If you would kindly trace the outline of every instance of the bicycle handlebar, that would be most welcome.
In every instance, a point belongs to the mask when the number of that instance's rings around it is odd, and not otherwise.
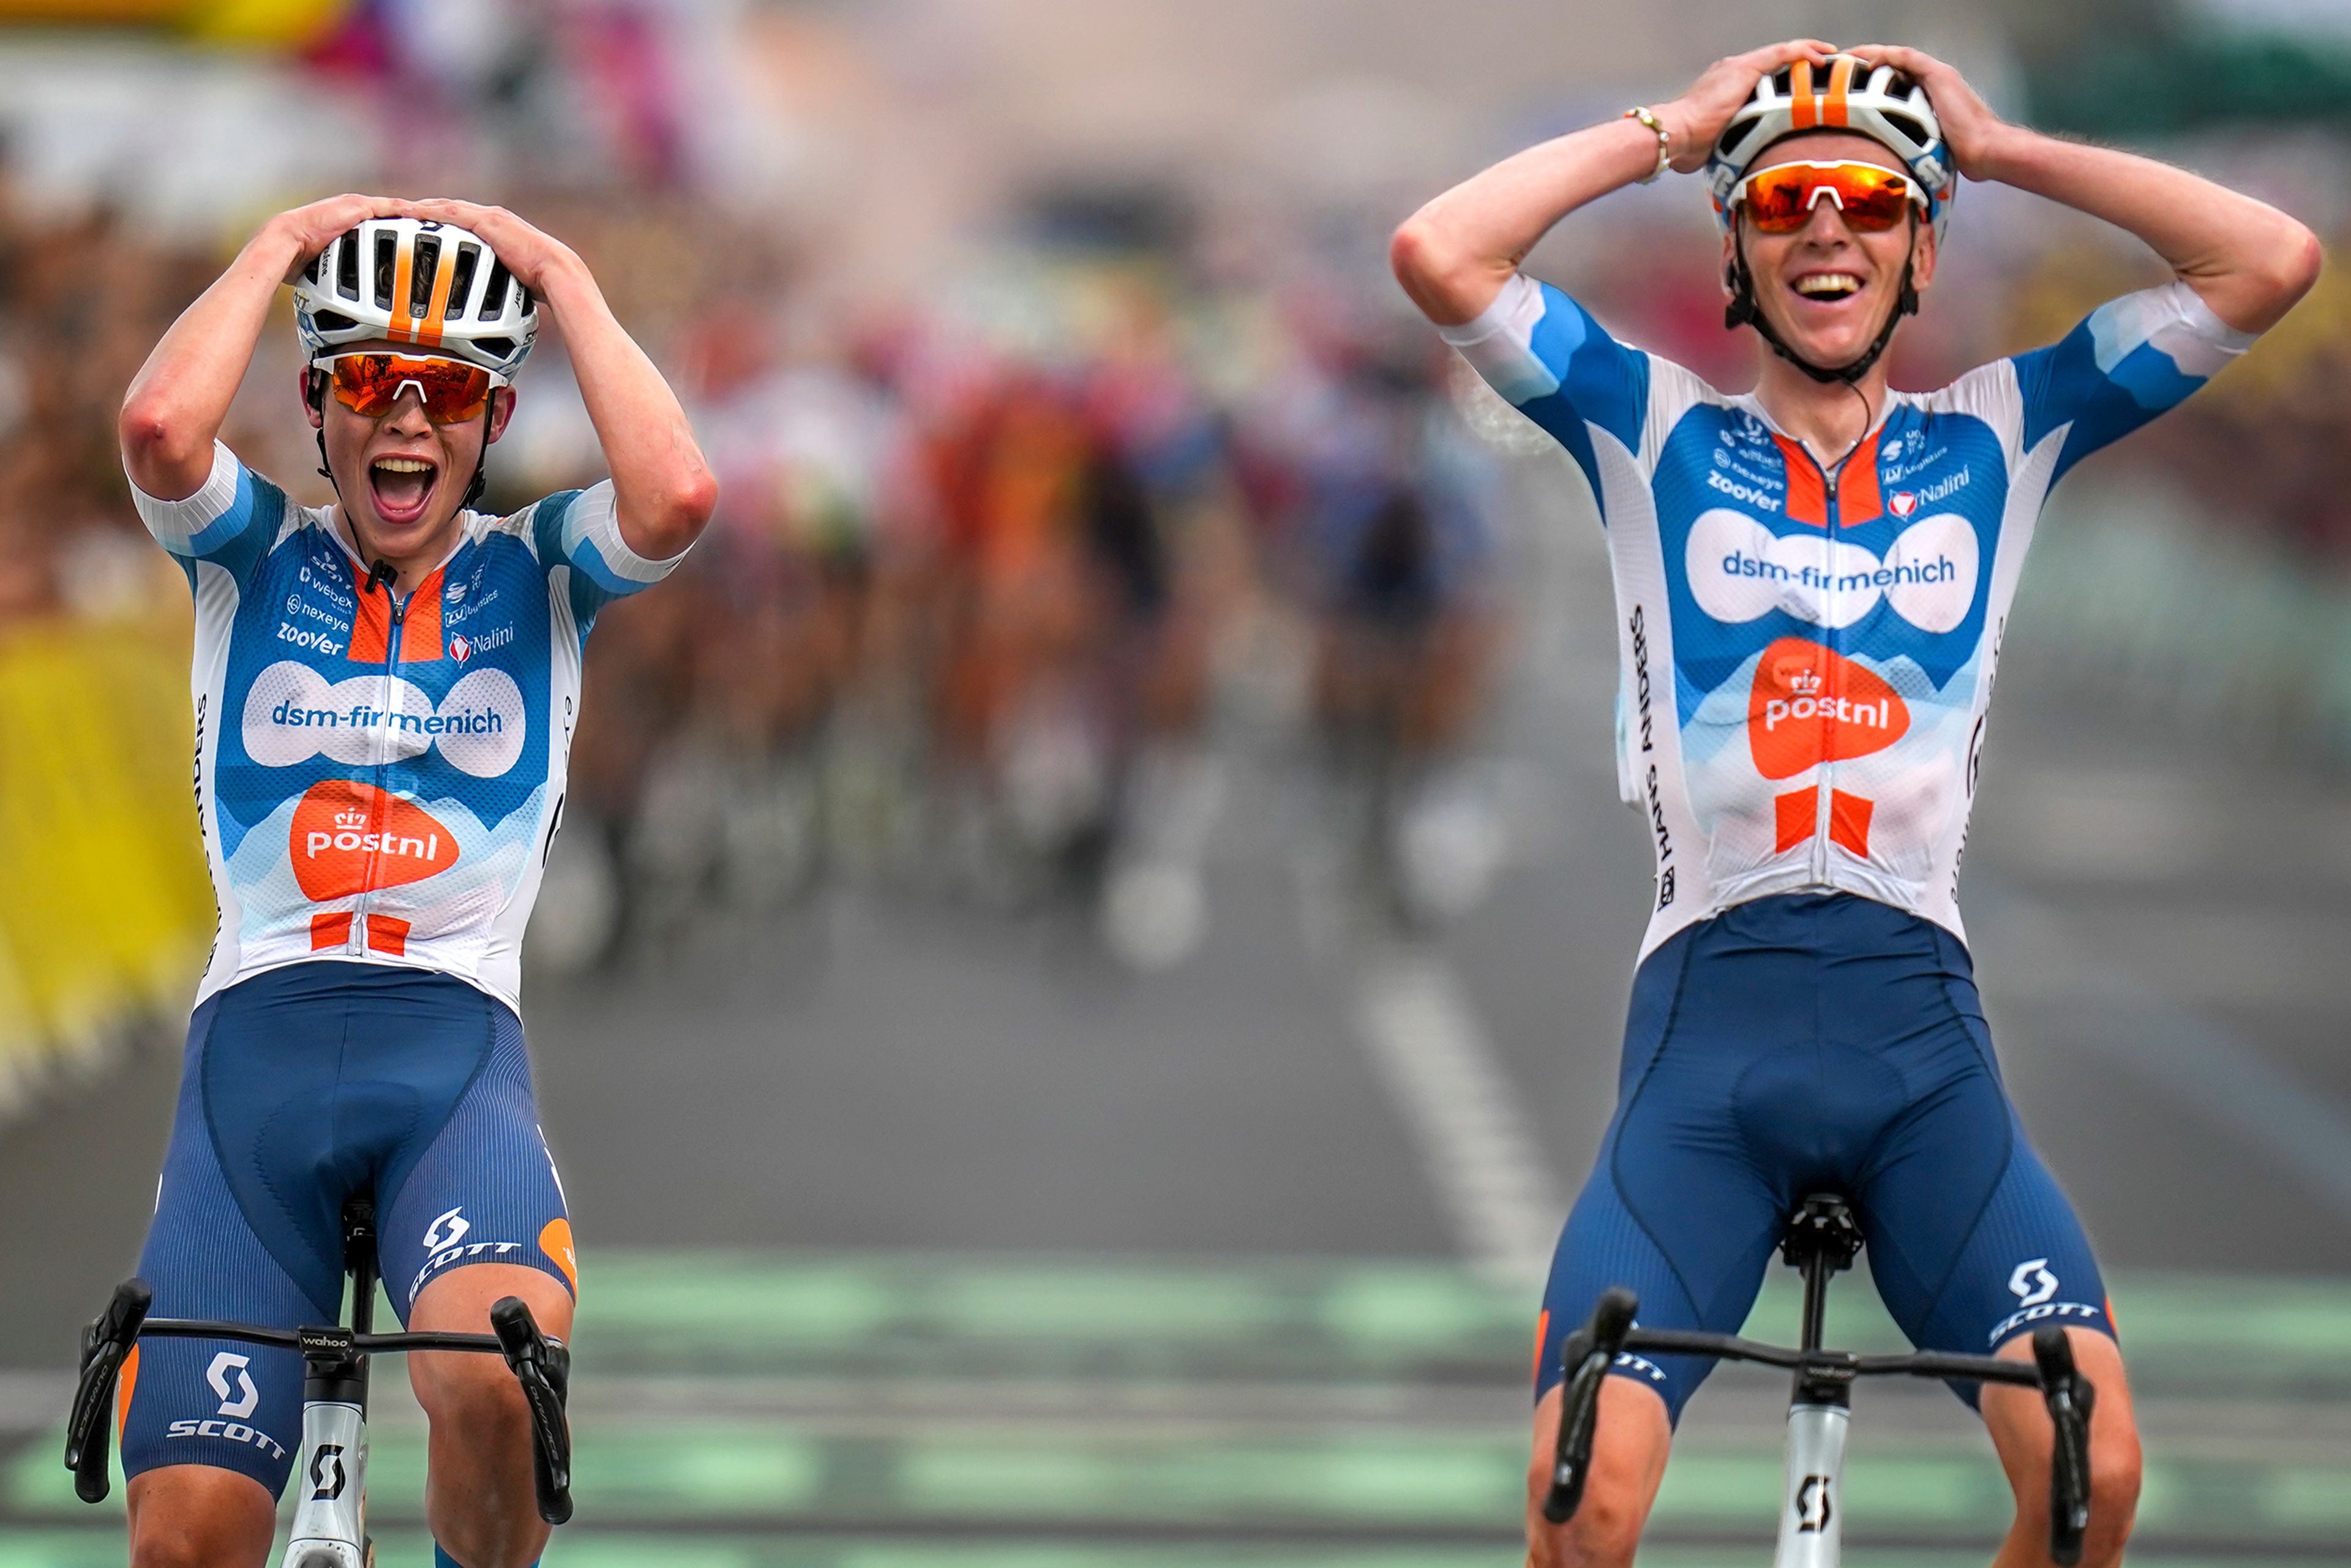
[[[119,1374],[137,1341],[142,1338],[223,1339],[308,1354],[323,1346],[361,1357],[381,1353],[444,1352],[500,1354],[514,1371],[530,1410],[538,1512],[550,1524],[565,1523],[571,1517],[569,1436],[565,1413],[569,1356],[564,1343],[544,1334],[519,1297],[502,1298],[491,1310],[493,1334],[434,1332],[355,1333],[339,1328],[284,1330],[220,1321],[147,1318],[153,1293],[145,1281],[134,1278],[118,1285],[106,1310],[83,1331],[79,1376],[68,1427],[65,1464],[75,1475],[75,1492],[85,1503],[99,1503],[109,1495],[111,1429],[106,1418]]]
[[[510,1295],[493,1305],[490,1315],[496,1343],[517,1379],[528,1404],[532,1423],[534,1482],[538,1513],[551,1526],[569,1521],[574,1508],[569,1493],[570,1472],[569,1441],[565,1411],[569,1360],[567,1346],[542,1334],[525,1302]]]
[[[2074,1364],[2070,1343],[2061,1327],[2044,1323],[2033,1332],[2033,1361],[1931,1352],[1900,1355],[1860,1355],[1842,1351],[1794,1349],[1766,1344],[1727,1334],[1632,1327],[1638,1300],[1632,1291],[1618,1286],[1604,1291],[1588,1323],[1569,1335],[1562,1361],[1568,1373],[1551,1485],[1540,1511],[1555,1526],[1572,1519],[1582,1502],[1596,1435],[1600,1391],[1618,1355],[1627,1351],[1700,1355],[1770,1365],[1831,1381],[1883,1375],[1906,1375],[2039,1387],[2056,1434],[2051,1466],[2051,1556],[2059,1568],[2078,1564],[2089,1518],[2089,1423],[2096,1391]]]

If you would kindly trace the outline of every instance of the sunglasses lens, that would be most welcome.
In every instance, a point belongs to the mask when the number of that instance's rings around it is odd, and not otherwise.
[[[1802,170],[1777,169],[1763,172],[1748,182],[1744,204],[1750,219],[1759,231],[1774,235],[1794,232],[1810,220],[1810,200],[1814,187]]]
[[[1816,204],[1825,198],[1840,209],[1847,225],[1859,232],[1885,232],[1903,222],[1911,185],[1898,173],[1864,164],[1845,164],[1824,168],[1803,165],[1787,165],[1760,172],[1746,183],[1742,204],[1759,232],[1776,235],[1794,233],[1808,224]]]
[[[380,418],[392,410],[405,386],[416,386],[428,421],[436,423],[457,423],[479,415],[486,406],[493,385],[487,371],[450,360],[408,358],[392,354],[368,353],[339,356],[333,362],[332,385],[339,402],[365,418]]]

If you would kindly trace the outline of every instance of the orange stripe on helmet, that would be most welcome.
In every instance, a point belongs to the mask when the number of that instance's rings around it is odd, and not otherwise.
[[[417,340],[416,320],[412,312],[412,275],[414,236],[413,233],[402,233],[398,240],[388,337],[395,340],[413,341]]]
[[[1826,101],[1822,119],[1823,125],[1840,127],[1847,125],[1847,95],[1857,61],[1849,57],[1839,57],[1832,65]]]
[[[455,246],[444,245],[439,256],[427,316],[417,340],[426,346],[439,346],[443,337],[445,314],[455,271]]]
[[[1792,67],[1791,80],[1792,130],[1812,129],[1817,123],[1818,101],[1813,90],[1813,69],[1810,61],[1799,60]]]

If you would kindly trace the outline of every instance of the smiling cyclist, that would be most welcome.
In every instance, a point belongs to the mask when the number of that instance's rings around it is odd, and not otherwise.
[[[663,579],[706,523],[716,487],[679,404],[570,250],[501,209],[350,195],[274,217],[162,339],[127,393],[119,430],[141,517],[189,577],[195,601],[196,792],[221,920],[189,1031],[178,1113],[141,1264],[158,1314],[291,1327],[339,1322],[345,1199],[373,1195],[383,1281],[413,1329],[486,1333],[492,1302],[519,1295],[549,1333],[568,1337],[578,1277],[564,1200],[538,1125],[517,1010],[522,935],[562,801],[586,636],[601,606]],[[141,1345],[120,1375],[120,1413],[133,1568],[260,1568],[299,1436],[303,1364],[297,1353],[172,1338]],[[410,1375],[431,1422],[427,1515],[443,1568],[525,1568],[548,1538],[535,1508],[527,1411],[516,1382],[496,1357],[416,1354]],[[542,309],[559,322],[612,477],[499,517],[475,512],[486,449],[505,430]],[[281,284],[291,282],[304,361],[299,389],[339,504],[310,509],[246,467],[216,439]]]
[[[1859,1212],[1876,1283],[1897,1322],[1920,1348],[2025,1357],[2033,1326],[2062,1322],[2096,1389],[2090,1566],[2118,1560],[2139,1489],[2138,1448],[2113,1321],[2079,1221],[2022,1131],[2001,1082],[1964,946],[1955,887],[2001,630],[2046,492],[2078,461],[2180,402],[2279,319],[2315,281],[2321,251],[2304,226],[2264,204],[2158,162],[2040,135],[1996,118],[1954,68],[1915,50],[1800,40],[1718,62],[1680,99],[1523,151],[1432,201],[1395,233],[1392,262],[1406,291],[1496,389],[1569,449],[1593,486],[1607,531],[1618,611],[1625,771],[1654,841],[1656,889],[1631,999],[1617,1107],[1595,1168],[1564,1228],[1543,1303],[1528,1528],[1534,1563],[1628,1563],[1663,1475],[1673,1424],[1709,1362],[1621,1357],[1608,1384],[1585,1504],[1563,1528],[1540,1518],[1559,1416],[1562,1343],[1613,1283],[1636,1290],[1646,1327],[1737,1332],[1792,1209],[1809,1191],[1840,1190]],[[2053,346],[1983,366],[1929,395],[1889,392],[1881,353],[1930,286],[1959,177],[2011,184],[2129,230],[2173,267],[2171,283],[2110,301]],[[1726,397],[1681,367],[1618,342],[1567,295],[1520,274],[1519,261],[1559,220],[1614,189],[1668,171],[1706,172],[1719,221],[1729,319],[1763,340],[1756,391]],[[2019,1500],[2000,1564],[2046,1563],[2050,1425],[2030,1389],[1991,1388],[1980,1407]]]

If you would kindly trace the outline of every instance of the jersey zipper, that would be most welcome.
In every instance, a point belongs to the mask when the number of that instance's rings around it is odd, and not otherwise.
[[[394,596],[389,586],[384,589],[389,607],[387,646],[379,731],[373,772],[378,801],[387,796],[388,770],[398,735],[396,688],[406,601]],[[375,843],[366,852],[361,883],[346,943],[346,952],[353,956],[363,956],[368,950],[366,926],[380,861],[383,822],[371,821],[369,831]]]
[[[1839,506],[1843,463],[1834,476],[1814,458],[1815,466],[1821,469],[1823,482],[1825,528],[1823,604],[1823,643],[1834,660],[1834,633],[1838,622],[1836,609],[1836,574],[1833,567],[1834,539],[1839,524]],[[1830,755],[1834,746],[1834,718],[1820,727],[1823,744],[1819,760],[1813,859],[1814,881],[1822,885],[1830,885],[1829,858],[1834,767]],[[1826,672],[1824,668],[1821,696],[1826,708]]]

